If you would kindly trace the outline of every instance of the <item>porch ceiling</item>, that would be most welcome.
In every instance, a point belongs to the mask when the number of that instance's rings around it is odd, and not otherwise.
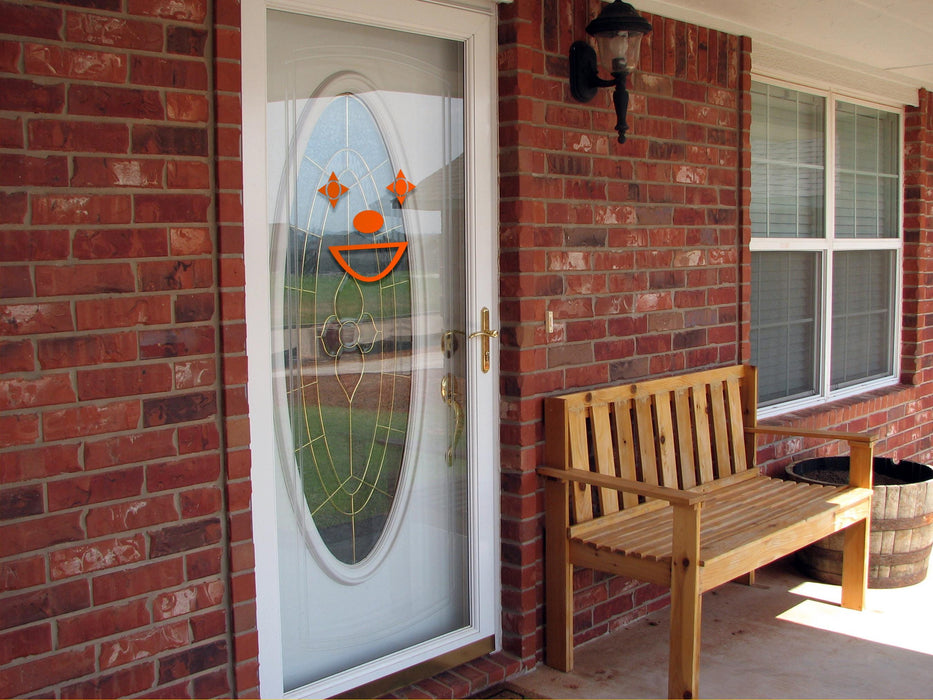
[[[866,90],[871,91],[871,81],[890,84],[892,90],[915,91],[922,86],[933,90],[933,2],[929,0],[770,0],[766,2],[743,0],[635,0],[637,9],[665,16],[678,18],[732,33],[750,36],[753,41],[753,68],[779,74],[782,64],[789,61],[774,60],[777,54],[796,55],[798,63],[813,61],[851,75],[848,80],[829,80],[839,83],[857,82],[860,72],[865,78]],[[765,66],[759,66],[754,54],[759,50]],[[798,72],[788,65],[787,72]]]

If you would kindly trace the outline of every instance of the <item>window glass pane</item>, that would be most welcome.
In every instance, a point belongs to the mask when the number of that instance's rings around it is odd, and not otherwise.
[[[819,252],[762,252],[752,254],[752,310],[751,329],[752,363],[759,367],[759,400],[764,404],[812,395],[818,391],[819,287]]]
[[[899,122],[897,114],[839,102],[836,109],[836,185],[835,189],[836,205],[836,237],[889,238],[898,236],[898,136]]]
[[[753,177],[752,196],[752,234],[757,237],[781,237],[812,238],[824,236],[825,131],[824,124],[825,101],[822,97],[753,82],[752,93],[752,119],[751,136]]]
[[[834,255],[833,290],[831,388],[838,389],[854,383],[888,375],[893,371],[892,360],[893,306],[892,283],[894,272],[894,253],[890,251],[846,251]]]

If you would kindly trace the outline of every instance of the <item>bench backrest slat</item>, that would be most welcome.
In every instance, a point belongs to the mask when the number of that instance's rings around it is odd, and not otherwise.
[[[548,421],[562,421],[564,428],[549,424],[547,453],[549,466],[589,470],[597,473],[673,488],[692,488],[754,467],[747,454],[744,430],[745,421],[754,421],[754,407],[746,404],[757,393],[745,383],[755,381],[754,368],[738,366],[564,395],[547,399],[546,410]],[[629,494],[619,495],[615,490],[576,483],[572,485],[572,521],[578,523],[638,505],[639,497]]]
[[[638,479],[634,449],[634,435],[631,420],[632,401],[626,398],[614,402],[612,416],[615,437],[617,441],[616,446],[616,453],[618,460],[618,475],[622,478],[633,480]],[[622,498],[622,505],[624,509],[639,504],[637,495],[630,493],[623,493]]]

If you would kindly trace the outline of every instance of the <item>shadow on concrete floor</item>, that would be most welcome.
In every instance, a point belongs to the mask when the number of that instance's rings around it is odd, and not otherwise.
[[[707,698],[933,698],[933,576],[914,586],[888,590],[869,589],[866,610],[860,613],[839,607],[840,587],[814,582],[802,577],[788,558],[760,571],[754,588],[730,583],[703,595],[700,696]],[[511,682],[528,694],[496,697],[573,698],[649,698],[666,696],[667,686],[669,611],[665,609],[577,648],[574,672],[564,674],[543,665]]]

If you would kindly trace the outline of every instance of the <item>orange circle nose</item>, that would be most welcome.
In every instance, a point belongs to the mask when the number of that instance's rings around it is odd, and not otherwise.
[[[360,232],[366,234],[370,234],[375,232],[381,228],[384,222],[383,216],[379,212],[372,210],[362,210],[353,219],[354,228]]]

